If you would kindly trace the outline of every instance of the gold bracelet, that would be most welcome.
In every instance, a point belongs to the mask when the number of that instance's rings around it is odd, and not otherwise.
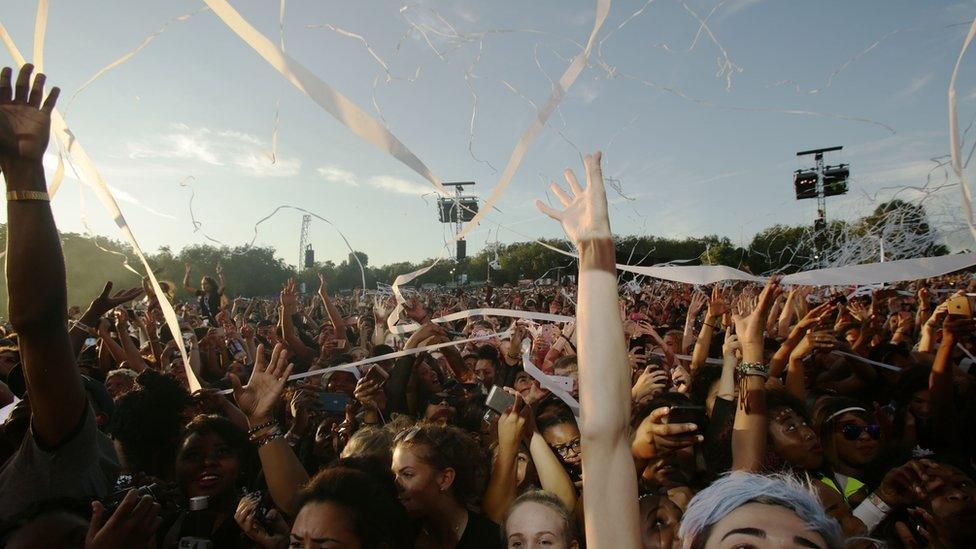
[[[45,191],[7,191],[6,195],[7,201],[43,201],[50,202],[50,195]]]

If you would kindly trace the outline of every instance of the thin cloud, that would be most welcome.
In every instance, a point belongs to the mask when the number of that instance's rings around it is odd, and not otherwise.
[[[272,164],[264,151],[270,146],[261,139],[254,135],[229,129],[213,130],[206,128],[194,128],[182,123],[170,124],[171,131],[152,139],[131,142],[126,144],[127,156],[131,159],[185,160],[212,166],[229,167],[244,176],[261,177],[293,177],[300,173],[302,164],[300,158],[278,155],[276,163]]]
[[[430,187],[392,176],[374,176],[367,182],[372,186],[379,189],[399,194],[418,196],[433,192]]]
[[[327,181],[346,185],[354,187],[358,187],[359,183],[355,175],[351,172],[335,165],[328,165],[317,168],[317,173]]]
[[[897,93],[895,98],[906,99],[910,98],[925,87],[933,78],[933,73],[929,73],[918,77],[914,78],[907,87]]]
[[[718,17],[717,20],[720,21],[730,17],[740,12],[750,8],[763,2],[765,0],[739,0],[729,5]]]
[[[178,218],[172,215],[164,213],[146,205],[133,195],[114,186],[108,185],[108,187],[118,201],[135,206],[149,213],[162,218],[173,220],[178,220]]]

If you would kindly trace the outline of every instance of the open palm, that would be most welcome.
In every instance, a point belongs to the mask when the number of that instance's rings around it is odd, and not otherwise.
[[[19,72],[15,87],[11,86],[12,69],[5,67],[0,72],[0,156],[4,159],[40,160],[48,144],[50,133],[50,114],[54,107],[59,92],[58,88],[53,88],[47,99],[42,103],[45,75],[38,74],[31,88],[30,79],[34,66],[26,63]]]
[[[573,196],[567,195],[565,191],[553,182],[549,189],[554,193],[565,209],[561,211],[555,210],[538,200],[534,203],[540,211],[561,223],[569,239],[578,245],[581,241],[611,237],[605,188],[600,164],[602,156],[600,152],[584,157],[587,185],[585,189],[581,187],[574,173],[568,169],[563,173]]]
[[[253,371],[246,385],[242,386],[241,381],[235,374],[229,374],[233,387],[233,396],[238,406],[247,416],[251,423],[262,422],[268,418],[277,402],[293,368],[293,364],[288,364],[288,354],[280,343],[274,347],[269,364],[264,362],[264,345],[258,347]]]

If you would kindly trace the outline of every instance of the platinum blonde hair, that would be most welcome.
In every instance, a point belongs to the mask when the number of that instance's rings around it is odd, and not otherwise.
[[[679,535],[684,549],[696,549],[704,546],[714,525],[740,507],[749,503],[757,503],[780,506],[793,512],[804,522],[810,530],[821,535],[830,549],[838,549],[844,546],[842,530],[837,521],[827,515],[821,503],[809,485],[792,476],[783,474],[765,475],[743,472],[732,472],[720,478],[692,498],[684,514],[679,530]]]

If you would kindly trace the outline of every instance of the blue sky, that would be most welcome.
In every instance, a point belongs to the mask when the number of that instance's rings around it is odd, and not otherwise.
[[[931,194],[909,188],[924,186],[935,158],[948,154],[946,90],[955,59],[976,10],[976,2],[705,0],[616,0],[601,34],[599,52],[533,146],[494,213],[469,239],[469,254],[491,241],[560,236],[560,229],[531,206],[565,167],[580,168],[579,151],[604,150],[605,173],[619,180],[623,195],[611,192],[614,231],[678,237],[720,234],[740,244],[773,223],[812,223],[815,202],[793,200],[791,180],[798,150],[844,144],[843,153],[829,160],[852,163],[852,193],[828,203],[828,217],[856,218],[893,195],[925,202],[955,244],[969,246],[959,228],[958,187],[947,186]],[[407,168],[359,139],[290,85],[207,10],[172,24],[128,62],[108,73],[80,93],[67,112],[67,121],[115,192],[133,230],[146,250],[209,242],[202,233],[233,246],[251,241],[255,223],[281,204],[301,206],[333,221],[376,264],[435,256],[444,242],[446,229],[437,222],[431,185]],[[550,90],[591,31],[595,1],[363,0],[354,2],[288,0],[284,40],[288,52],[378,118],[374,102],[391,130],[445,181],[473,180],[484,197],[496,183],[516,140]],[[52,0],[44,60],[49,79],[63,88],[61,109],[81,84],[173,18],[202,8],[202,1]],[[61,230],[84,232],[84,215],[95,233],[118,237],[117,229],[88,190],[83,208],[78,182],[69,178],[54,205]],[[261,226],[255,242],[273,246],[290,264],[296,261],[301,214],[286,210]],[[8,0],[0,5],[0,18],[24,53],[31,50],[36,1]],[[232,5],[273,41],[279,40],[278,1],[234,0]],[[963,61],[958,86],[962,129],[976,116],[976,57]],[[348,252],[332,227],[313,220],[310,237],[319,259],[341,260]],[[276,166],[268,158],[276,106],[281,102]],[[361,35],[389,68],[392,79],[361,42],[323,24]],[[188,180],[197,196],[192,205],[201,230],[195,233],[189,212],[190,190],[182,182]],[[469,125],[475,100],[464,77],[467,72],[478,101],[469,153]],[[935,171],[929,189],[943,184],[943,172]]]

